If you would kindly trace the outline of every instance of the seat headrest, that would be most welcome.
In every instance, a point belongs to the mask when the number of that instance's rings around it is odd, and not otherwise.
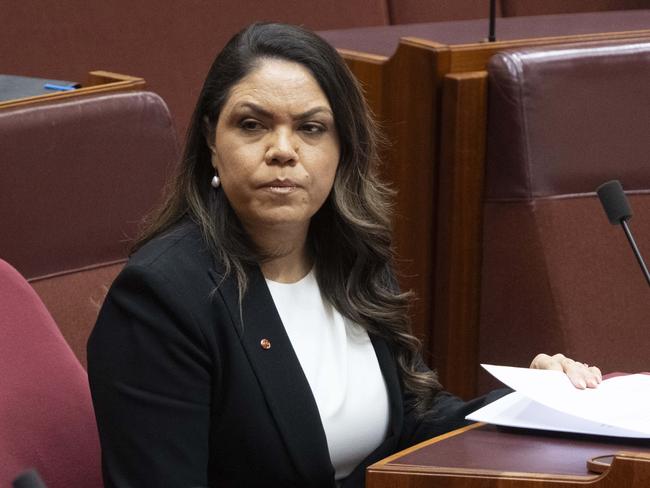
[[[620,179],[627,190],[650,190],[650,138],[647,131],[650,126],[650,40],[628,41],[621,42],[580,43],[505,51],[494,56],[488,64],[489,85],[488,147],[486,177],[486,198],[491,199],[524,199],[586,193],[593,193],[597,186],[607,180]]]

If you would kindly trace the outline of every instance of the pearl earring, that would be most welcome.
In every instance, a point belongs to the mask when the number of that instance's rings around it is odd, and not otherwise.
[[[211,182],[211,186],[216,189],[220,186],[220,178],[216,175],[212,178]]]

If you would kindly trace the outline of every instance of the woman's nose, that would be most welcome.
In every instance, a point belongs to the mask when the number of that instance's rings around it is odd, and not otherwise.
[[[298,149],[297,142],[291,131],[287,130],[277,130],[271,135],[269,145],[265,157],[267,164],[286,165],[293,165],[297,163],[298,159]]]

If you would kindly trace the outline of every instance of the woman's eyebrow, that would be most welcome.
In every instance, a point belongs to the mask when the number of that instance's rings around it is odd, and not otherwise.
[[[237,106],[235,110],[247,109],[260,115],[264,117],[271,118],[273,114],[269,111],[264,109],[260,106],[254,103],[250,102],[245,102]]]
[[[333,117],[333,114],[330,108],[326,106],[317,106],[299,114],[292,115],[293,120],[302,120],[310,117],[318,113],[323,112]],[[259,105],[252,102],[245,102],[236,108],[241,109],[248,109],[264,117],[273,118],[273,113],[265,109]]]
[[[318,113],[323,112],[331,116],[334,116],[330,108],[325,106],[318,106],[292,117],[296,120],[301,120],[312,116]]]

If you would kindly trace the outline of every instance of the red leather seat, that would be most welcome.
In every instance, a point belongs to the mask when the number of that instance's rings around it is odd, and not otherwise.
[[[0,261],[0,486],[8,486],[19,473],[28,468],[36,468],[49,488],[101,487],[100,447],[86,373],[67,344],[49,313],[34,291],[22,276],[5,261]]]
[[[607,180],[619,179],[628,192],[635,215],[630,224],[642,249],[650,259],[650,139],[647,132],[650,125],[650,40],[635,42],[582,44],[516,50],[495,55],[489,65],[489,103],[480,330],[480,362],[527,366],[536,352],[563,352],[574,359],[599,365],[605,372],[618,371],[638,372],[648,370],[647,352],[650,347],[650,292],[621,229],[610,225],[595,194],[596,187]],[[482,376],[481,391],[490,386],[486,375]]]
[[[499,0],[504,17],[515,16],[525,16],[555,14],[604,11],[611,10],[645,9],[650,8],[649,0]]]
[[[137,234],[141,218],[160,200],[166,176],[179,157],[178,145],[170,114],[164,101],[153,92],[131,91],[72,98],[57,102],[30,105],[0,110],[0,144],[2,148],[3,172],[0,181],[0,257],[12,263],[30,282],[52,314],[81,363],[85,365],[86,342],[107,289],[126,259],[130,240]]]

